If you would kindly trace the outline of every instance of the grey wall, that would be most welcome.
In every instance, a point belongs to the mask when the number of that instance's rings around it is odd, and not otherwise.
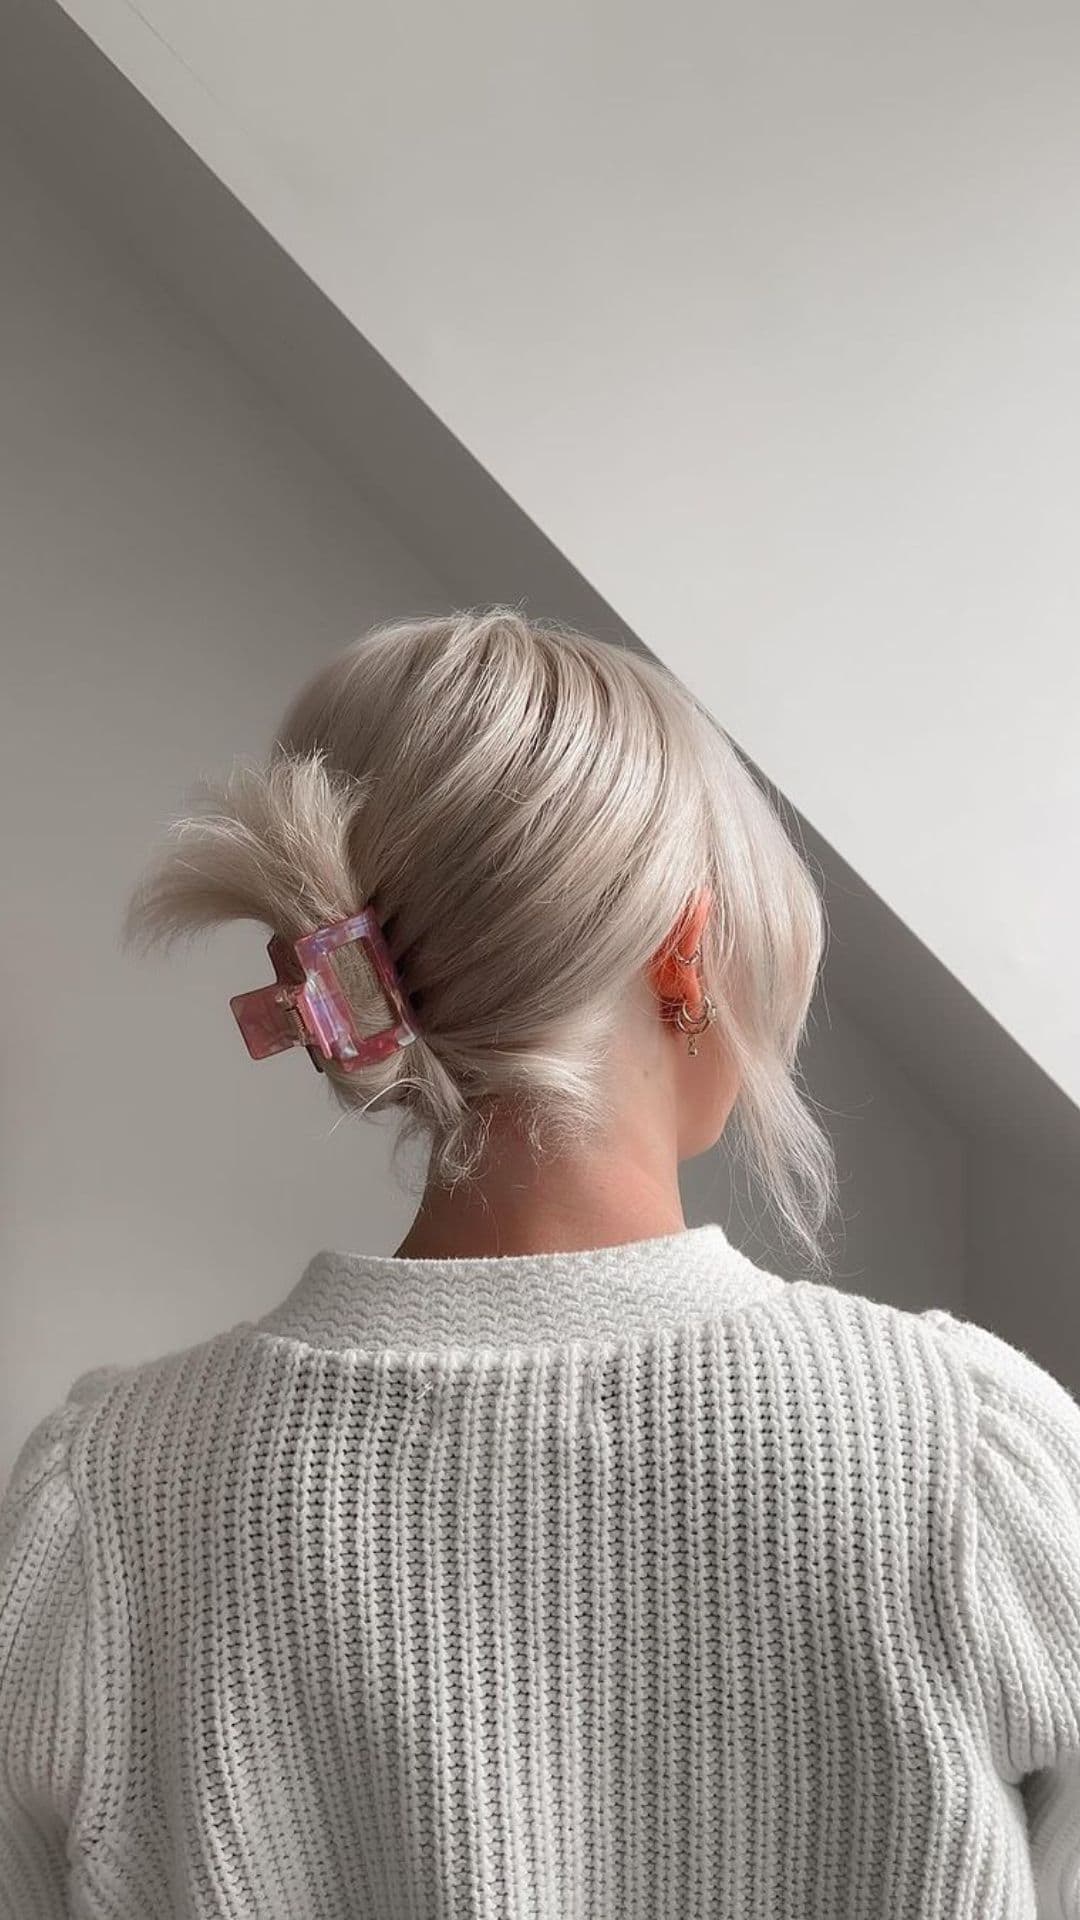
[[[966,1173],[969,1145],[868,1030],[824,995],[818,998],[803,1055],[804,1071],[813,1100],[836,1145],[841,1210],[833,1225],[831,1278],[848,1290],[914,1310],[938,1304],[961,1311],[966,1271]],[[690,1162],[683,1171],[683,1186],[688,1218],[720,1218],[734,1241],[760,1263],[793,1278],[803,1271],[798,1255],[784,1249],[758,1195],[715,1154]]]
[[[1009,1151],[976,1144],[970,1156],[966,1309],[968,1317],[979,1321],[1026,1350],[1080,1396],[1080,1185],[1075,1168],[1067,1170]]]
[[[225,348],[108,231],[95,231],[48,194],[10,134],[0,149],[0,216],[6,287],[0,307],[0,553],[5,695],[0,715],[5,920],[3,1060],[0,1347],[0,1475],[27,1429],[85,1368],[180,1346],[274,1302],[316,1246],[392,1248],[412,1212],[411,1196],[388,1181],[389,1129],[341,1120],[299,1055],[251,1067],[229,1014],[227,997],[269,977],[260,929],[237,927],[169,963],[140,963],[117,952],[123,903],[161,827],[200,772],[220,772],[236,753],[261,753],[291,693],[316,662],[377,617],[444,607],[449,594]],[[964,1146],[870,1036],[835,1007],[815,1028],[807,1063],[840,1145],[847,1232],[837,1260],[842,1283],[910,1306],[961,1299]],[[686,1168],[687,1217],[724,1219],[753,1256],[774,1258],[774,1246],[732,1202],[716,1155]]]
[[[318,660],[376,617],[444,604],[440,586],[208,336],[123,255],[75,224],[8,150],[0,160],[4,296],[0,304],[0,555],[5,693],[0,720],[5,922],[3,1055],[0,1448],[6,1462],[18,1437],[85,1367],[181,1344],[271,1301],[314,1244],[392,1243],[411,1208],[383,1177],[390,1136],[368,1125],[360,1139],[327,1104],[325,1089],[299,1055],[251,1068],[228,1009],[228,996],[271,977],[261,929],[230,928],[188,959],[144,963],[119,954],[116,935],[127,894],[162,825],[200,772],[222,770],[235,753],[262,752],[293,689]]]

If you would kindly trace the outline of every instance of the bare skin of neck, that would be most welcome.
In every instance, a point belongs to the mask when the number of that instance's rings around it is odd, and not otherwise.
[[[395,1253],[402,1258],[475,1258],[579,1250],[663,1236],[686,1228],[678,1177],[679,1161],[707,1150],[721,1135],[737,1091],[713,1028],[701,1036],[697,1056],[689,1056],[687,1042],[644,983],[628,999],[619,1038],[608,1062],[612,1120],[603,1138],[562,1154],[536,1157],[510,1113],[494,1115],[484,1168],[478,1178],[450,1189],[429,1183],[414,1222]]]

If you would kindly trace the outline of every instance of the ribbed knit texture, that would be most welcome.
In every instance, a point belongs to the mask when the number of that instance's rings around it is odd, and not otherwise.
[[[712,1227],[591,1253],[434,1263],[322,1251],[267,1317],[142,1366],[87,1374],[27,1439],[0,1511],[0,1912],[10,1920],[345,1920],[1031,1920],[1080,1919],[1080,1406],[1020,1349],[944,1312],[913,1314],[815,1283],[787,1283],[752,1266]]]

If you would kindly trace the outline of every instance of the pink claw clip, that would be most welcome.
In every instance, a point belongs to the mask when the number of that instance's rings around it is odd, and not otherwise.
[[[299,1045],[305,1047],[320,1073],[326,1061],[335,1060],[347,1073],[383,1059],[418,1037],[413,1015],[374,912],[367,907],[358,914],[288,942],[278,935],[272,936],[267,949],[277,977],[275,983],[231,998],[230,1005],[252,1058],[259,1060]],[[381,989],[393,1018],[388,1025],[372,1033],[360,1033],[346,989],[364,967]]]

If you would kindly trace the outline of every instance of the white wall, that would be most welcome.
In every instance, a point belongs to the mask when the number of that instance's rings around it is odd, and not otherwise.
[[[270,977],[261,929],[233,927],[170,962],[138,962],[116,950],[126,897],[161,828],[198,774],[221,772],[236,753],[262,753],[292,692],[314,664],[377,617],[444,607],[447,597],[426,571],[201,325],[162,292],[138,261],[51,200],[15,145],[0,143],[0,214],[6,286],[0,308],[0,582],[4,643],[0,746],[4,907],[4,1090],[0,1192],[0,1478],[28,1426],[88,1367],[180,1346],[275,1302],[318,1245],[391,1249],[411,1215],[412,1199],[386,1179],[391,1133],[339,1120],[323,1085],[298,1054],[252,1068],[228,1011],[228,996]],[[879,1048],[833,1007],[831,1027],[820,1015],[808,1058],[817,1095],[831,1111],[842,1157],[848,1233],[837,1262],[842,1282],[907,1305],[959,1302],[962,1281],[963,1145]],[[688,1217],[721,1217],[752,1254],[773,1254],[746,1218],[728,1212],[727,1185],[714,1157],[687,1168]]]
[[[1070,955],[1080,939],[1080,903],[1062,878],[1076,867],[1080,784],[1074,741],[1080,702],[1077,375],[1074,341],[1080,248],[1071,183],[1080,162],[1080,13],[1056,0],[865,8],[855,0],[734,8],[681,0],[665,11],[609,0],[508,10],[485,0],[421,11],[161,0],[65,0],[68,11],[497,477],[643,640],[689,680],[768,775],[1075,1100],[1080,1094],[1080,1028]]]

